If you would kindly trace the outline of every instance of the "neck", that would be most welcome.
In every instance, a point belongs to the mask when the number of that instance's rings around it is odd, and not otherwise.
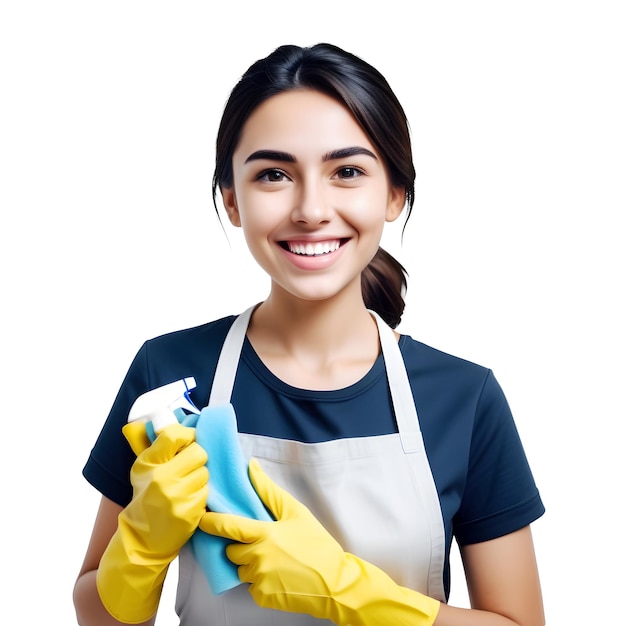
[[[359,289],[358,295],[343,292],[333,298],[320,300],[303,300],[274,289],[267,299],[258,307],[253,316],[250,327],[250,334],[263,333],[272,335],[276,342],[288,344],[298,344],[309,341],[323,349],[323,346],[339,346],[346,338],[355,334],[361,336],[365,329],[373,330],[373,321],[366,309]]]
[[[286,382],[302,387],[315,388],[337,388],[355,382],[371,367],[379,352],[379,342],[376,324],[367,310],[360,294],[340,294],[328,300],[303,300],[273,289],[269,297],[254,312],[248,330],[248,337],[258,355],[272,371]]]

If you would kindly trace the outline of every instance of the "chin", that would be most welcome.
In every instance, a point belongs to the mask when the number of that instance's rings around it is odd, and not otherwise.
[[[290,296],[299,300],[310,302],[319,302],[332,300],[336,298],[343,298],[350,293],[353,283],[332,286],[328,283],[331,281],[322,279],[318,285],[311,285],[307,288],[297,285],[290,285],[284,284],[280,285],[281,290]],[[360,276],[355,290],[355,292],[361,299]]]

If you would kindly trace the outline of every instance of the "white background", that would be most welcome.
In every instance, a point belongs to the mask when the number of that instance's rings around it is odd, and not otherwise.
[[[0,171],[2,311],[1,333],[3,590],[0,623],[75,623],[71,594],[99,498],[80,473],[133,355],[146,338],[239,311],[264,297],[268,282],[247,257],[240,232],[227,226],[227,240],[212,209],[210,189],[214,140],[221,109],[231,87],[248,65],[280,44],[330,41],[364,57],[383,72],[403,103],[411,123],[417,172],[416,207],[402,243],[395,224],[384,243],[407,267],[411,276],[403,331],[437,347],[491,367],[506,391],[548,512],[534,527],[548,622],[553,625],[621,622],[624,568],[622,499],[624,492],[624,230],[626,155],[625,20],[621,2],[594,1],[354,2],[316,1],[311,3],[112,1],[39,2],[3,1],[0,10]],[[158,625],[176,624],[169,581]],[[456,562],[451,603],[466,603],[462,574]]]

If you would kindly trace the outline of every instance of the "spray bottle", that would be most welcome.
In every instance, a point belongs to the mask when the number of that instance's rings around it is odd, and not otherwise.
[[[194,377],[188,377],[146,392],[137,398],[129,411],[128,422],[141,421],[145,423],[148,434],[151,439],[166,426],[179,421],[175,411],[180,408],[196,415],[200,415],[200,410],[196,407],[190,398],[189,393],[197,386]]]

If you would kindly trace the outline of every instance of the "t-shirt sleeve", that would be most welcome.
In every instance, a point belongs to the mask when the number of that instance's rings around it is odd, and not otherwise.
[[[472,434],[468,465],[467,478],[460,507],[453,521],[453,531],[460,545],[482,542],[511,533],[529,524],[542,515],[545,511],[507,401],[493,373],[489,372],[478,400]]]
[[[123,435],[122,428],[126,423],[131,406],[138,396],[151,389],[147,363],[147,342],[140,349],[132,362],[101,431],[83,469],[83,475],[98,491],[121,506],[126,506],[132,498],[132,487],[129,480],[130,470],[135,456]]]

